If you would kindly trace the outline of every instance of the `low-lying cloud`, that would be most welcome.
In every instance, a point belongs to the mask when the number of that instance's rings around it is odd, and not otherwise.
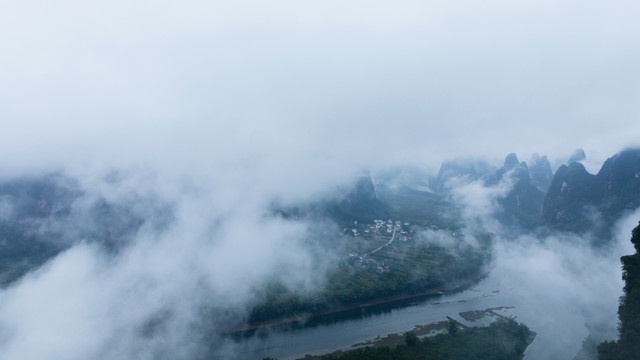
[[[242,318],[256,287],[274,277],[303,292],[322,288],[324,260],[312,243],[314,220],[283,219],[271,213],[271,204],[298,205],[324,198],[365,170],[407,163],[434,170],[442,160],[462,155],[497,158],[514,151],[524,154],[538,152],[557,158],[580,146],[593,158],[601,160],[627,145],[637,144],[640,47],[636,5],[626,1],[594,2],[429,2],[405,1],[392,5],[360,1],[304,3],[293,1],[226,3],[194,0],[178,3],[91,2],[5,1],[0,6],[0,46],[6,54],[0,60],[0,144],[0,180],[59,172],[78,181],[79,194],[65,219],[42,220],[68,249],[0,294],[0,357],[7,359],[184,358],[200,355],[199,341],[191,336],[200,324],[203,305],[232,309],[228,318],[220,314],[221,324]],[[467,227],[500,233],[500,225],[489,215],[504,187],[486,189],[474,182],[456,190],[457,201],[463,202]],[[123,228],[106,227],[92,211],[107,203],[112,222]],[[0,219],[12,218],[14,209],[10,199],[0,198]],[[107,233],[118,245],[107,250],[97,241]],[[521,251],[516,248],[496,249],[514,259]],[[547,265],[563,274],[554,259]],[[554,254],[531,249],[542,257]]]
[[[515,238],[499,239],[494,250],[494,260],[491,278],[496,288],[505,289],[518,303],[518,319],[538,333],[536,341],[529,350],[531,358],[560,359],[572,359],[581,347],[583,341],[590,335],[595,343],[617,338],[617,308],[623,285],[621,275],[620,256],[634,252],[629,240],[631,231],[640,217],[639,211],[619,222],[615,237],[607,248],[594,248],[589,245],[590,239],[571,234],[561,233],[543,236],[522,235]]]
[[[52,3],[36,0],[28,2],[5,2],[0,10],[0,45],[7,51],[1,65],[0,103],[4,128],[0,141],[6,148],[0,158],[4,171],[30,172],[34,167],[45,168],[100,162],[122,167],[137,162],[188,169],[223,164],[263,163],[266,167],[292,170],[304,160],[322,168],[324,162],[363,165],[415,162],[436,166],[444,158],[470,155],[501,157],[512,150],[522,154],[540,152],[555,158],[582,146],[592,158],[602,160],[625,145],[636,144],[638,76],[638,25],[633,15],[638,6],[623,0],[606,3],[568,1],[463,3],[405,1],[394,6],[356,0],[311,4],[285,0],[265,5],[251,0],[229,4],[192,0],[176,5],[168,3],[149,5],[118,1],[87,3],[75,0]]]
[[[488,186],[481,181],[457,182],[460,186],[452,190],[462,210],[463,223],[471,225],[470,229],[493,233],[495,237],[492,252],[491,273],[488,278],[489,286],[507,293],[506,298],[517,306],[518,321],[522,322],[539,334],[526,355],[531,359],[572,359],[589,336],[594,343],[617,338],[617,319],[618,300],[622,293],[623,284],[621,270],[620,257],[634,252],[630,239],[632,229],[637,225],[640,218],[640,211],[625,214],[613,227],[612,238],[599,241],[600,247],[593,247],[595,234],[586,233],[580,235],[546,229],[526,229],[502,224],[495,216],[501,211],[498,201],[512,189],[512,182],[503,180],[496,185]]]
[[[220,208],[215,205],[215,194],[206,189],[191,188],[179,197],[170,198],[171,192],[166,192],[156,198],[166,200],[160,207],[120,183],[103,184],[103,193],[86,193],[73,205],[69,218],[57,226],[64,230],[63,237],[74,244],[39,269],[30,273],[0,294],[0,356],[7,359],[75,359],[98,358],[105,359],[128,358],[152,359],[175,358],[198,358],[203,350],[203,333],[214,333],[209,342],[219,341],[215,334],[242,323],[246,318],[247,307],[256,297],[256,291],[268,281],[278,281],[297,293],[312,293],[321,289],[325,267],[323,253],[316,249],[312,252],[314,233],[309,230],[310,225],[302,221],[284,219],[264,212],[250,204],[238,204],[238,209]],[[141,217],[143,226],[130,228],[129,240],[116,251],[109,251],[101,242],[102,227],[118,226],[87,211],[95,197],[107,200],[126,215]],[[157,217],[167,211],[172,215]],[[92,226],[101,228],[90,232]],[[82,223],[74,226],[74,220]]]

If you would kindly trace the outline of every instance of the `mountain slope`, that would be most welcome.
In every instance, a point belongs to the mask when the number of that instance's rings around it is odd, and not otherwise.
[[[512,187],[505,197],[498,200],[502,207],[504,212],[501,216],[502,220],[506,222],[514,222],[520,225],[529,226],[535,225],[539,222],[539,218],[542,208],[544,197],[544,192],[532,184],[529,168],[525,162],[520,162],[515,154],[512,153],[507,156],[503,167],[496,172],[494,179],[494,183],[506,180],[512,182]]]
[[[640,356],[640,248],[640,224],[633,230],[631,240],[635,247],[636,253],[632,255],[623,256],[621,259],[623,271],[623,279],[625,282],[624,293],[621,298],[618,313],[620,321],[619,328],[619,340],[614,342],[610,341],[602,343],[598,348],[599,360],[619,360],[638,359]]]
[[[381,219],[389,216],[389,210],[387,205],[378,199],[375,186],[369,173],[360,177],[352,188],[343,196],[325,203],[323,207],[330,217],[342,222],[347,221],[372,221],[375,219]]]
[[[546,156],[541,156],[538,154],[534,154],[529,162],[528,162],[531,179],[532,184],[537,187],[541,190],[546,193],[553,179],[554,174],[549,161]]]
[[[591,231],[608,238],[612,224],[625,212],[637,208],[640,204],[640,149],[630,149],[621,152],[608,159],[596,175],[588,173],[582,164],[575,162],[560,167],[556,173],[545,197],[542,218],[545,224],[557,229],[581,233]]]

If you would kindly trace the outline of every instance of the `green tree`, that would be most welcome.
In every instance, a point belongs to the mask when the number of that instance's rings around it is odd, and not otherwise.
[[[404,340],[407,346],[410,347],[415,347],[419,342],[418,336],[413,332],[406,332],[404,336]]]
[[[618,341],[608,341],[598,345],[599,360],[606,360],[630,359],[637,358],[640,353],[640,223],[632,232],[632,236],[631,241],[636,249],[636,253],[621,257],[624,283],[623,295],[620,299],[618,314],[620,321],[618,329],[619,331],[619,337]]]
[[[447,326],[447,330],[448,332],[451,336],[455,336],[458,332],[458,325],[457,321],[453,320],[454,319],[449,319],[449,322]]]

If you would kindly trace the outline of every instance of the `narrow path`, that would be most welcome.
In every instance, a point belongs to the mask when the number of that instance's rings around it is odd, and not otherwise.
[[[370,252],[365,255],[370,255],[380,250],[389,245],[394,241],[396,233],[397,226],[394,226],[393,233],[391,238],[390,241]]]

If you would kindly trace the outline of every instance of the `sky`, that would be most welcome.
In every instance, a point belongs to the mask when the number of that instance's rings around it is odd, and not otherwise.
[[[554,157],[567,156],[576,148],[584,148],[588,157],[601,161],[627,146],[638,145],[640,79],[640,44],[637,17],[640,6],[630,1],[486,1],[402,1],[391,4],[374,1],[273,2],[237,1],[133,2],[116,0],[87,3],[69,0],[37,1],[3,1],[0,5],[0,45],[4,49],[0,64],[0,117],[2,122],[0,166],[6,174],[44,168],[96,165],[119,166],[143,163],[165,168],[236,166],[241,162],[289,171],[313,161],[320,171],[341,172],[343,168],[412,163],[435,169],[443,159],[461,156],[487,156],[500,159],[512,151],[527,159],[534,151]]]
[[[78,180],[84,199],[73,206],[70,226],[91,226],[85,211],[100,199],[129,206],[151,225],[164,208],[171,208],[171,223],[165,227],[143,226],[124,252],[111,257],[69,227],[67,234],[75,245],[0,295],[0,357],[8,359],[160,358],[162,354],[179,358],[196,355],[191,330],[204,299],[242,312],[258,284],[275,277],[291,288],[310,292],[323,286],[308,240],[318,233],[311,223],[265,216],[274,200],[293,203],[321,198],[367,169],[374,170],[409,164],[435,172],[443,160],[459,157],[485,157],[498,163],[513,151],[524,161],[537,152],[552,159],[565,158],[580,147],[596,165],[627,146],[640,146],[640,67],[640,4],[630,1],[410,1],[381,2],[377,1],[144,1],[4,0],[0,2],[0,179],[60,170]],[[490,208],[484,189],[472,183],[467,195],[472,213]],[[159,316],[170,324],[141,340],[140,328]],[[2,217],[11,217],[11,205],[3,204]],[[500,253],[513,254],[521,248],[499,248]],[[602,268],[616,268],[614,255]],[[488,189],[490,196],[500,195],[501,189]],[[536,254],[554,254],[545,246]],[[501,267],[512,270],[513,261]],[[554,266],[564,261],[551,258]],[[488,212],[484,224],[493,220]]]

